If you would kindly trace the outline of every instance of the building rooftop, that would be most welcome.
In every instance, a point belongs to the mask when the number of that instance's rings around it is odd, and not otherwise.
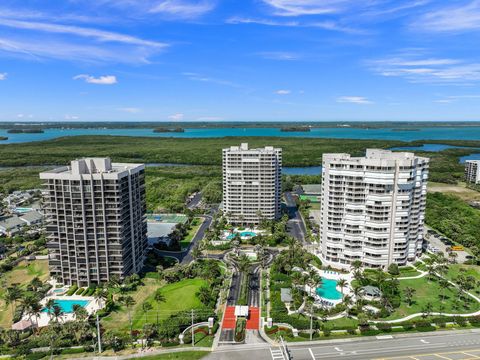
[[[279,148],[275,148],[272,146],[266,146],[262,148],[258,148],[250,149],[248,143],[243,143],[239,146],[232,146],[228,148],[225,148],[224,151],[245,151],[260,152],[265,151],[263,152],[281,151],[281,149]]]
[[[320,195],[321,193],[322,185],[320,184],[306,184],[301,186],[304,192],[304,194],[309,195]]]
[[[15,228],[25,225],[25,222],[20,219],[20,218],[16,216],[12,216],[12,217],[5,218],[1,221],[0,222],[0,228],[2,228],[8,231]]]
[[[428,158],[416,156],[413,152],[395,152],[390,150],[378,149],[366,149],[366,155],[362,157],[353,157],[349,154],[345,153],[337,153],[323,154],[323,160],[341,160],[350,161],[356,163],[372,160],[376,162],[379,160],[386,161],[412,161],[418,159],[428,162],[429,160]]]
[[[289,288],[281,288],[281,301],[283,302],[287,302],[289,303],[293,301],[293,298],[291,294],[291,289]]]
[[[84,158],[71,161],[70,166],[63,166],[40,173],[40,178],[48,178],[54,175],[73,175],[73,176],[105,174],[118,174],[132,170],[144,169],[144,164],[120,163],[112,163],[110,158],[106,157],[104,158]]]
[[[30,211],[20,216],[21,219],[26,222],[30,222],[29,223],[41,221],[43,219],[43,215],[36,211]]]

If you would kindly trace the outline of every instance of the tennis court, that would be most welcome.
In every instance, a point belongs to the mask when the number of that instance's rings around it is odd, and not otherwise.
[[[320,202],[319,197],[320,196],[310,195],[300,195],[300,199],[303,200],[308,200],[313,203],[317,203]]]
[[[148,214],[147,217],[147,221],[151,222],[172,223],[185,223],[188,221],[188,217],[186,215],[180,214]]]

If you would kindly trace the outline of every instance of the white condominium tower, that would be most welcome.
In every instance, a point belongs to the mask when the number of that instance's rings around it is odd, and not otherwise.
[[[385,268],[394,263],[401,265],[413,260],[421,254],[423,239],[423,230],[429,159],[416,156],[412,153],[373,149],[367,149],[365,157],[352,157],[348,154],[324,154],[322,165],[322,192],[321,207],[320,244],[322,257],[326,265],[342,268],[349,268],[354,261],[359,260],[366,267],[376,268],[380,267]]]
[[[248,144],[244,143],[239,146],[233,146],[229,148],[223,149],[223,209],[230,223],[255,225],[259,223],[261,219],[278,219],[280,215],[281,176],[282,162],[282,149],[269,147],[254,149],[249,149]]]
[[[468,183],[480,184],[480,160],[467,160],[465,163],[465,181]]]
[[[71,165],[40,173],[40,178],[44,180],[44,206],[47,216],[47,247],[49,251],[49,265],[51,276],[66,285],[88,286],[109,281],[112,276],[121,278],[137,272],[142,268],[147,244],[147,237],[144,165],[112,163],[109,158],[87,158],[71,161]]]

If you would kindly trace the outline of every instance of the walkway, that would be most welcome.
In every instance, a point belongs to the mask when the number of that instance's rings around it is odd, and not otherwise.
[[[248,330],[258,330],[260,325],[260,309],[257,307],[250,307],[249,310],[249,318],[247,319],[246,328]]]
[[[223,320],[222,329],[235,329],[236,323],[235,311],[235,307],[233,306],[227,306],[225,310],[225,312]]]

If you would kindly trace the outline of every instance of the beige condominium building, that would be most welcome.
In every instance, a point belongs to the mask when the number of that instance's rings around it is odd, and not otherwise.
[[[480,184],[480,160],[467,160],[465,163],[465,180],[467,183]]]
[[[348,154],[323,154],[320,241],[320,253],[325,264],[340,268],[349,268],[354,261],[359,260],[365,267],[378,268],[385,268],[394,263],[401,265],[413,260],[422,253],[424,220],[429,159],[416,156],[412,153],[373,149],[367,149],[365,157],[352,157]]]
[[[114,276],[121,278],[137,272],[142,268],[147,244],[146,205],[145,192],[144,165],[136,164],[111,163],[110,158],[87,158],[72,161],[71,165],[40,173],[44,188],[43,192],[44,196],[43,204],[47,219],[47,246],[49,253],[49,266],[51,275],[63,284],[85,286],[107,282]]]
[[[249,149],[248,144],[244,143],[239,146],[233,146],[229,148],[223,149],[223,210],[230,222],[236,224],[256,225],[263,219],[276,219],[280,218],[281,192],[282,149],[267,146],[263,148]]]

